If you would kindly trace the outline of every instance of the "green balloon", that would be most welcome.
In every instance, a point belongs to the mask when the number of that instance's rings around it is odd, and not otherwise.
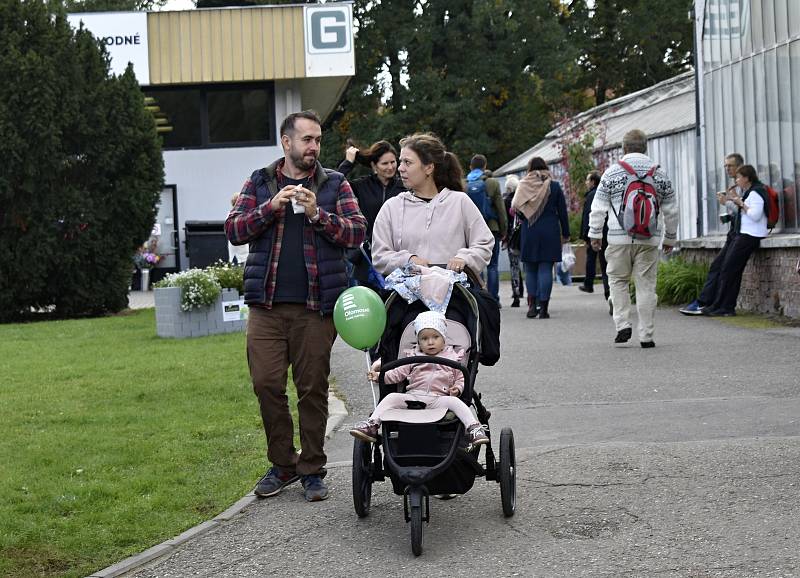
[[[356,286],[345,290],[338,298],[334,308],[333,317],[336,330],[346,343],[355,348],[365,350],[375,345],[379,340],[384,330],[386,322],[386,313],[384,304],[378,294],[366,287]]]

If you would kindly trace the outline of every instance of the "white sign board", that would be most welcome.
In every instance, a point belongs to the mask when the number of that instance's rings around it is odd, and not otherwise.
[[[244,298],[236,301],[226,301],[222,302],[223,308],[223,322],[246,320],[248,318],[249,308],[244,302]]]
[[[112,13],[90,13],[68,14],[68,20],[73,27],[77,29],[82,21],[87,29],[104,44],[111,58],[111,72],[118,75],[123,74],[128,64],[132,63],[136,77],[140,85],[149,85],[149,71],[147,23],[147,14],[143,12],[114,12]]]
[[[355,74],[355,62],[353,42],[352,4],[333,5],[329,4],[304,7],[306,77],[351,76]]]

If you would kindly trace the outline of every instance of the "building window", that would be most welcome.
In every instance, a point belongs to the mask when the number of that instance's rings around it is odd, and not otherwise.
[[[198,147],[202,146],[202,134],[200,121],[202,108],[201,94],[199,90],[166,90],[155,93],[147,93],[148,98],[147,103],[156,118],[157,130],[162,139],[164,149],[174,149]]]
[[[269,140],[272,127],[270,120],[272,108],[267,91],[260,89],[252,90],[215,90],[207,92],[207,107],[209,123],[209,143],[226,143],[263,142]]]
[[[166,87],[149,87],[145,92],[148,106],[156,118],[157,129],[162,138],[164,149],[213,148],[224,146],[267,146],[276,144],[274,117],[274,89],[272,83],[216,86]]]

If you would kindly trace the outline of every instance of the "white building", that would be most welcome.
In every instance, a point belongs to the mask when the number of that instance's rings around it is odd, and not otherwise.
[[[230,200],[253,171],[282,156],[278,131],[281,120],[290,113],[312,108],[324,119],[331,113],[355,71],[351,2],[338,2],[334,4],[266,6],[162,12],[94,13],[69,15],[74,27],[81,21],[96,36],[103,39],[111,55],[113,72],[120,73],[130,61],[157,121],[163,144],[165,186],[154,232],[159,235],[159,253],[165,256],[156,274],[203,264],[215,252],[227,259],[226,244],[218,226],[230,210]],[[185,225],[187,221],[209,230],[190,239],[191,254],[187,258]]]

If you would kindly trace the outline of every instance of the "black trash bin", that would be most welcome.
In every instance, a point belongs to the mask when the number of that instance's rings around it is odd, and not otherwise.
[[[203,268],[220,260],[227,261],[228,257],[227,239],[224,230],[224,221],[186,221],[184,226],[185,234],[186,252],[190,268]]]

